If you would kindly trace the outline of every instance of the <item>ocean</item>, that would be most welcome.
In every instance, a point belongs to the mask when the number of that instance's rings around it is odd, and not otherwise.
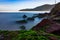
[[[30,29],[34,26],[38,24],[38,23],[42,21],[42,18],[35,18],[34,21],[29,21],[26,23],[22,23],[24,24],[20,23],[16,23],[17,20],[23,20],[23,16],[22,18],[23,15],[27,15],[27,17],[31,17],[35,14],[38,14],[36,13],[31,13],[19,12],[0,12],[0,30],[7,30],[12,31],[21,30],[20,26],[24,25],[26,28],[26,30],[29,30]]]

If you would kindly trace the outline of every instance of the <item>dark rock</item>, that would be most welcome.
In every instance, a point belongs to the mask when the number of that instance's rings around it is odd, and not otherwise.
[[[23,18],[26,18],[28,16],[24,15],[23,14]]]
[[[50,13],[51,17],[53,15],[60,15],[60,3],[58,3],[58,5],[57,3],[51,11]]]
[[[4,35],[2,33],[0,36],[0,40],[4,40]]]
[[[42,18],[46,16],[46,14],[38,14],[37,16],[38,18]]]
[[[26,30],[26,27],[24,26],[20,26],[21,30]]]
[[[27,23],[27,20],[18,20],[20,21],[15,21],[18,23]]]
[[[32,21],[34,20],[34,18],[30,17],[26,19]]]

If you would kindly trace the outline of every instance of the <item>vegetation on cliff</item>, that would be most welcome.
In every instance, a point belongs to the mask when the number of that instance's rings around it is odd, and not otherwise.
[[[51,37],[57,37],[59,40],[60,36],[58,36],[51,34],[46,33],[43,31],[39,30],[38,32],[36,31],[31,30],[27,31],[25,30],[22,30],[18,31],[0,31],[0,40],[51,40],[50,36]]]

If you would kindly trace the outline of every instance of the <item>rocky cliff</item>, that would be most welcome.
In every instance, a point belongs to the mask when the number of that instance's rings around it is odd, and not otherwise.
[[[51,15],[55,15],[60,14],[60,3],[56,4],[53,8],[50,13]]]

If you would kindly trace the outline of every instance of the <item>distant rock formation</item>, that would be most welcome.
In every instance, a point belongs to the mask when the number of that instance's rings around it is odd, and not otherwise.
[[[18,11],[47,11],[51,10],[54,6],[55,5],[44,4],[46,5],[39,6],[33,9],[24,9]]]

